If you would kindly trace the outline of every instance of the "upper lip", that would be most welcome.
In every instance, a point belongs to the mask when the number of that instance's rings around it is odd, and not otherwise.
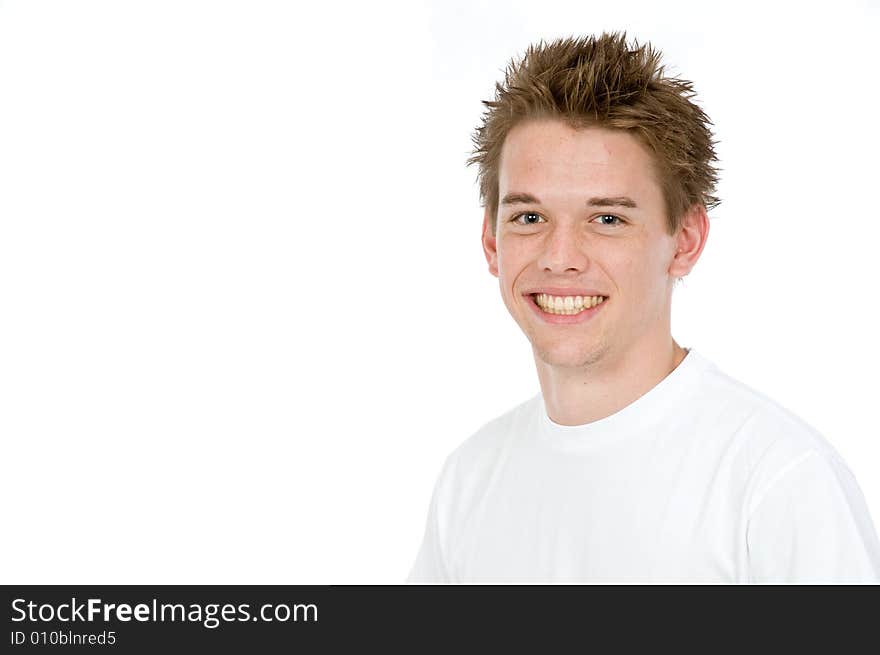
[[[590,289],[578,288],[547,287],[529,289],[525,291],[523,295],[546,294],[556,296],[600,296],[607,297],[607,295],[599,291]]]

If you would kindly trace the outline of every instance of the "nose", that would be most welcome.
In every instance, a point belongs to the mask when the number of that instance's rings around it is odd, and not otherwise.
[[[542,270],[548,273],[583,272],[588,268],[589,262],[581,235],[576,225],[569,225],[558,223],[546,234],[542,252],[537,263]]]

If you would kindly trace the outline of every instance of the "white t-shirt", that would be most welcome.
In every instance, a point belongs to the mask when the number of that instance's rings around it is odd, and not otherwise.
[[[406,582],[551,583],[751,583],[880,583],[880,544],[861,490],[844,461],[819,433],[770,399],[730,377],[691,348],[681,364],[650,391],[613,415],[581,426],[561,426],[548,417],[541,393],[482,427],[448,456],[433,491],[422,546]]]

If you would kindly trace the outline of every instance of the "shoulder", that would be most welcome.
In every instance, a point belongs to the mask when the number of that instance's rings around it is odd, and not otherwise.
[[[541,396],[537,394],[519,404],[487,422],[458,445],[450,454],[450,458],[455,460],[461,464],[478,465],[492,459],[497,458],[498,454],[510,447],[511,443],[522,430],[526,429],[529,422],[537,415],[536,410],[540,406]]]
[[[808,461],[819,462],[845,476],[851,476],[847,465],[831,443],[825,436],[795,413],[757,389],[727,374],[712,364],[705,372],[698,398],[703,408],[706,420],[727,428],[725,432],[743,470],[747,472],[752,506],[756,505],[769,488],[789,472]]]
[[[487,422],[463,441],[452,453],[463,459],[472,459],[482,455],[494,453],[503,448],[537,415],[536,411],[540,404],[541,396],[538,394],[518,404],[509,410]]]
[[[705,371],[700,391],[700,400],[721,419],[741,420],[758,441],[787,443],[796,448],[829,449],[830,445],[820,433],[796,414],[761,391],[729,375],[713,364]]]
[[[538,415],[537,411],[541,406],[541,395],[537,394],[485,423],[450,452],[444,464],[441,476],[446,487],[470,486],[468,482],[474,482],[491,474],[491,472],[516,443],[517,438],[524,434]]]

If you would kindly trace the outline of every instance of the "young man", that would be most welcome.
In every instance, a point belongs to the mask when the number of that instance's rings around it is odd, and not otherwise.
[[[717,204],[715,156],[708,118],[694,102],[691,83],[664,76],[658,53],[649,46],[628,45],[623,34],[565,40],[530,47],[522,61],[511,64],[473,139],[485,211],[482,242],[490,272],[498,278],[503,302],[532,345],[541,393],[482,427],[448,456],[433,492],[423,542],[407,582],[593,582],[602,583],[795,582],[880,582],[880,545],[860,488],[844,462],[823,436],[771,400],[730,377],[694,349],[683,349],[670,335],[672,285],[696,266],[709,232],[707,209]]]

